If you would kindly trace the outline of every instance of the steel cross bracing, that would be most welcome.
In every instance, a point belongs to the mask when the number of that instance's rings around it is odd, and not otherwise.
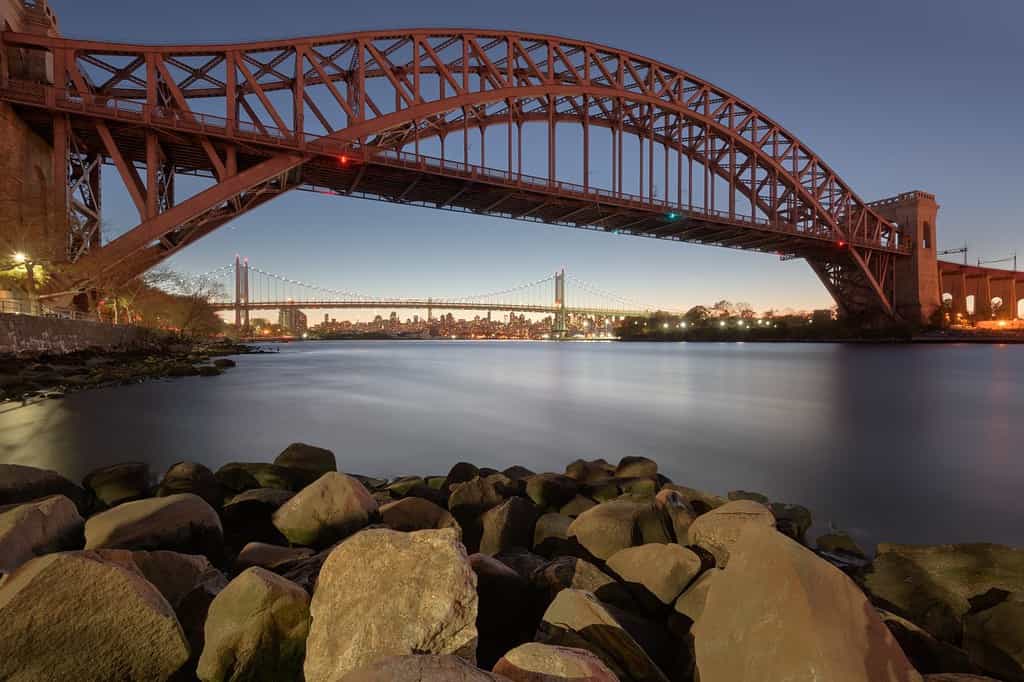
[[[55,74],[52,83],[31,82],[3,73],[0,97],[18,105],[27,119],[63,153],[71,139],[116,168],[139,214],[138,225],[99,248],[95,229],[71,241],[92,247],[71,249],[78,284],[131,278],[239,215],[290,189],[296,188],[673,240],[697,242],[806,258],[846,312],[893,314],[893,262],[910,251],[895,227],[862,201],[832,169],[782,126],[729,93],[686,72],[637,55],[599,45],[549,36],[481,30],[422,29],[348,34],[257,43],[191,46],[139,46],[3,32],[4,46],[49,53]],[[187,198],[171,191],[175,173],[210,177],[210,186]]]

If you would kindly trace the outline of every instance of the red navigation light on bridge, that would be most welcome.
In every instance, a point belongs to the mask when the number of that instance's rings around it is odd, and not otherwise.
[[[847,242],[843,240],[839,240],[837,243],[837,247],[841,249],[843,249],[847,246]]]

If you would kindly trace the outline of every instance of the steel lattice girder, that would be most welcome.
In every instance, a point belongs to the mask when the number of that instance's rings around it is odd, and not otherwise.
[[[469,131],[480,135],[480,164],[462,167],[462,194],[446,202],[468,208],[468,198],[497,188],[533,202],[517,207],[492,191],[485,206],[470,209],[514,217],[574,215],[580,227],[603,221],[618,211],[632,212],[614,229],[685,240],[687,230],[665,235],[664,207],[678,206],[683,215],[787,237],[782,247],[776,240],[728,238],[725,242],[738,248],[777,248],[784,253],[811,254],[827,243],[847,245],[842,259],[874,293],[874,306],[892,315],[889,255],[905,255],[896,227],[863,202],[835,172],[787,130],[735,96],[682,70],[630,53],[590,43],[549,36],[477,30],[416,30],[348,34],[291,40],[207,46],[139,46],[3,33],[4,44],[52,53],[56,85],[36,88],[6,78],[0,98],[70,116],[73,124],[95,128],[103,156],[116,165],[140,213],[140,226],[83,259],[83,272],[93,277],[116,268],[130,274],[153,260],[136,256],[155,247],[168,254],[192,239],[167,240],[186,226],[203,234],[226,221],[206,220],[206,230],[193,226],[205,216],[244,213],[239,197],[262,187],[316,186],[315,178],[335,181],[324,162],[349,154],[362,166],[350,186],[322,185],[329,190],[416,203],[420,179],[404,177],[403,191],[378,191],[364,178],[365,164],[402,166],[394,152],[419,148],[421,141],[463,134],[463,162],[469,162]],[[167,187],[167,165],[155,171],[166,138],[198,157],[199,170],[216,178],[217,186],[177,205],[149,187]],[[559,174],[554,127],[569,122],[583,128],[583,185],[570,187]],[[548,126],[547,188],[523,180],[521,144],[525,125],[545,122]],[[604,128],[612,137],[612,192],[589,187],[590,128]],[[507,129],[507,170],[503,179],[486,170],[484,129],[500,125]],[[623,192],[623,136],[634,136],[640,155],[638,196]],[[126,148],[141,129],[146,137],[146,163],[140,164]],[[445,162],[436,168],[420,161],[419,175],[458,176]],[[663,198],[655,197],[656,147],[663,153]],[[702,167],[703,202],[695,207],[693,162]],[[675,202],[670,199],[670,153],[677,166]],[[851,289],[828,276],[834,296]],[[736,207],[745,201],[752,213],[744,217]],[[683,163],[689,184],[683,201]],[[599,206],[592,215],[583,209],[588,203]],[[520,148],[516,169],[513,137]],[[146,166],[145,183],[136,166]]]

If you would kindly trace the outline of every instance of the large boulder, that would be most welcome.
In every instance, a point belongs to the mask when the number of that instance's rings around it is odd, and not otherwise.
[[[20,504],[0,514],[0,574],[9,573],[22,564],[36,556],[57,551],[80,548],[84,544],[83,533],[84,523],[72,501],[63,495],[54,495],[31,502]]]
[[[160,483],[157,492],[157,496],[166,496],[183,493],[193,493],[203,498],[207,503],[216,508],[222,507],[223,499],[223,491],[220,484],[210,469],[203,465],[195,462],[183,461],[175,464],[168,469]]]
[[[515,682],[619,682],[619,678],[594,654],[584,649],[566,647],[530,642],[519,646],[505,654],[494,667],[493,671]]]
[[[647,542],[669,542],[661,519],[661,515],[652,504],[625,498],[602,503],[584,512],[571,523],[568,533],[595,557],[604,560],[622,549]]]
[[[461,658],[451,655],[397,655],[379,659],[340,678],[331,678],[343,682],[396,682],[400,681],[419,682],[508,682],[506,677],[478,669]]]
[[[705,549],[713,555],[718,567],[725,567],[728,562],[731,547],[738,538],[742,530],[750,525],[767,528],[774,528],[774,516],[764,505],[750,500],[736,500],[728,503],[698,517],[688,528],[688,541]]]
[[[243,492],[229,499],[222,508],[222,517],[226,541],[231,547],[238,548],[250,542],[263,542],[275,544],[284,544],[288,541],[273,524],[273,515],[282,505],[293,497],[294,493],[290,491],[271,488],[255,488]]]
[[[466,462],[459,462],[452,466],[442,485],[441,490],[446,494],[450,493],[453,486],[470,481],[480,476],[480,471],[474,464]]]
[[[520,465],[513,465],[503,470],[502,473],[511,480],[518,481],[523,481],[536,473],[534,471]]]
[[[0,464],[0,506],[22,503],[54,495],[63,495],[73,501],[81,514],[86,512],[86,496],[84,490],[54,471],[28,466],[12,464]]]
[[[337,472],[329,472],[285,502],[273,515],[273,524],[293,544],[320,547],[325,547],[348,536],[367,525],[378,513],[377,503],[367,490],[358,480]]]
[[[528,499],[520,497],[512,497],[501,504],[485,512],[481,518],[482,532],[479,551],[492,556],[515,547],[527,549],[532,546],[535,526],[537,519],[537,509]]]
[[[603,459],[589,460],[577,459],[568,465],[565,472],[567,476],[581,483],[591,483],[604,480],[615,476],[615,467]]]
[[[922,629],[905,619],[885,610],[879,610],[879,614],[885,624],[897,641],[905,655],[917,671],[923,673],[956,672],[972,673],[980,670],[970,663],[966,652],[947,643],[939,641]]]
[[[526,481],[526,494],[541,510],[558,509],[565,505],[577,495],[578,485],[576,480],[565,475],[553,473],[542,473],[529,477]]]
[[[605,604],[611,604],[627,610],[636,610],[638,605],[626,587],[588,561],[574,557],[559,557],[535,569],[530,576],[531,582],[547,607],[562,590],[569,589],[582,590],[593,594]]]
[[[585,511],[596,506],[597,502],[589,498],[582,495],[577,495],[559,509],[559,513],[573,518],[577,517]]]
[[[83,554],[117,565],[137,573],[154,586],[167,601],[174,611],[190,645],[192,663],[197,660],[203,647],[204,625],[210,604],[219,592],[228,584],[223,574],[212,565],[206,557],[169,551],[134,551],[115,549],[86,550]]]
[[[126,501],[138,500],[148,495],[150,484],[150,475],[149,464],[142,462],[127,462],[97,469],[89,473],[83,481],[84,487],[93,494],[100,503],[107,507],[112,507]]]
[[[706,605],[708,593],[717,576],[722,572],[718,570],[707,570],[698,577],[677,599],[674,604],[668,620],[668,628],[677,636],[684,639],[689,637],[691,627],[700,617]]]
[[[673,484],[666,484],[661,488],[672,490],[679,493],[684,499],[695,511],[699,515],[703,514],[720,507],[727,503],[728,499],[696,489],[690,487]]]
[[[274,571],[301,587],[311,594],[315,591],[316,584],[323,565],[336,545],[335,545],[308,556],[275,568]]]
[[[820,551],[839,556],[843,558],[850,557],[860,560],[866,559],[866,555],[856,542],[850,535],[843,531],[832,531],[817,538],[816,542],[816,546]]]
[[[553,556],[561,550],[565,549],[568,543],[569,531],[573,518],[559,513],[545,513],[536,520],[532,542],[534,551],[545,556]]]
[[[807,508],[800,505],[781,503],[772,503],[768,505],[776,521],[776,528],[781,532],[802,544],[807,544],[806,537],[807,532],[813,524],[812,513]]]
[[[476,577],[454,529],[429,530],[407,533],[383,529],[370,529],[359,533],[340,544],[330,553],[320,572],[311,606],[312,624],[309,635],[304,670],[306,682],[320,682],[340,679],[350,672],[384,657],[416,653],[454,654],[475,662],[477,604]]]
[[[592,593],[571,589],[561,590],[544,614],[536,639],[542,643],[585,649],[594,654],[624,682],[668,682],[668,678],[642,647],[599,600]]]
[[[410,532],[420,530],[447,528],[456,529],[461,535],[461,529],[453,516],[447,511],[436,504],[425,499],[417,497],[408,497],[380,506],[381,522],[395,530]]]
[[[392,498],[399,499],[408,496],[411,491],[418,487],[427,485],[425,479],[419,476],[404,476],[390,482],[385,489]]]
[[[730,539],[728,564],[711,583],[704,609],[693,627],[697,668],[702,682],[760,682],[764,680],[785,680],[793,682],[836,680],[855,682],[920,682],[920,675],[912,668],[897,643],[863,593],[844,573],[768,525],[747,522]]]
[[[314,552],[311,548],[295,547],[289,547],[257,542],[250,542],[242,548],[235,560],[235,571],[240,572],[251,567],[260,567],[278,573],[283,572],[295,566],[298,562],[313,556]]]
[[[645,478],[656,477],[658,473],[658,467],[656,462],[648,458],[640,456],[626,456],[621,459],[615,471],[615,477],[620,478]]]
[[[727,493],[728,500],[732,501],[747,500],[757,502],[763,505],[768,506],[770,503],[770,499],[764,494],[757,492],[742,490],[732,490]]]
[[[196,674],[202,682],[268,681],[300,679],[310,623],[309,598],[304,590],[284,578],[258,567],[247,569],[231,581],[214,599],[209,609],[205,627],[205,641]]]
[[[0,639],[0,679],[12,682],[34,682],[38,680],[73,680],[80,682],[119,680],[133,681],[170,680],[189,659],[189,645],[170,605],[154,586],[135,572],[84,553],[49,554],[26,563],[0,585],[0,621],[5,632]]]
[[[473,552],[478,551],[483,532],[482,515],[490,509],[497,506],[503,502],[503,497],[497,492],[492,483],[483,478],[476,477],[468,481],[453,484],[448,501],[448,507],[450,512],[458,522],[462,530],[463,541],[468,551]]]
[[[997,545],[975,544],[921,546],[915,545],[879,544],[875,558],[864,579],[864,588],[880,606],[915,623],[940,640],[958,645],[962,637],[964,616],[972,609],[970,600],[995,589],[1012,592],[1024,592],[1024,550]]]
[[[192,554],[203,554],[216,561],[223,553],[223,532],[220,520],[215,510],[199,496],[187,493],[124,503],[90,518],[85,523],[85,549],[131,549],[144,550],[163,549]]]
[[[284,490],[297,491],[306,485],[309,479],[307,474],[299,470],[277,464],[262,462],[233,462],[223,465],[214,475],[225,490],[236,494],[248,490],[258,488],[274,488]]]
[[[625,548],[610,557],[607,561],[607,567],[629,586],[639,593],[642,600],[653,597],[664,606],[671,605],[700,572],[702,568],[702,559],[691,550],[676,544],[651,543],[636,547]]]
[[[490,669],[506,651],[532,639],[541,613],[529,582],[506,565],[490,556],[478,553],[470,556],[469,560],[477,579],[478,615],[476,623],[479,636],[477,651],[477,663],[481,667]]]
[[[78,554],[117,565],[134,572],[143,577],[156,588],[175,610],[188,600],[190,595],[198,588],[214,595],[227,585],[227,581],[219,570],[213,566],[205,556],[186,554],[166,550],[148,551],[134,551],[119,549],[84,550]]]
[[[966,616],[964,620],[964,646],[972,663],[976,664],[984,671],[1010,682],[1024,682],[1024,594],[1015,594],[992,607]]]
[[[516,480],[509,477],[502,473],[495,473],[484,477],[495,489],[498,494],[505,498],[525,495],[526,485],[525,479]]]
[[[535,571],[549,562],[549,559],[529,551],[517,548],[509,551],[497,554],[494,558],[500,561],[509,567],[525,579],[530,580]]]
[[[296,442],[289,445],[274,459],[274,464],[288,468],[296,472],[303,485],[307,485],[326,473],[338,470],[335,457],[333,451],[303,443]]]
[[[658,492],[655,498],[655,506],[667,520],[672,532],[672,539],[679,544],[687,544],[689,527],[697,517],[697,513],[683,495],[675,490],[666,488]]]

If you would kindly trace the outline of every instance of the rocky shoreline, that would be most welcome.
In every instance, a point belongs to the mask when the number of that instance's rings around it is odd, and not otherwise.
[[[271,462],[234,462],[213,471],[198,462],[180,462],[156,478],[144,463],[126,463],[93,471],[78,485],[49,470],[0,463],[0,680],[204,680],[604,682],[774,682],[913,682],[1024,681],[1024,550],[989,544],[932,546],[880,545],[871,559],[842,532],[809,541],[810,511],[740,490],[721,497],[670,482],[647,457],[625,457],[617,464],[576,459],[561,472],[535,473],[517,465],[500,471],[457,462],[446,475],[409,476],[391,480],[341,473],[332,452],[296,442]]]
[[[94,388],[139,383],[153,379],[189,376],[218,376],[226,369],[236,366],[235,362],[226,356],[264,352],[252,346],[227,342],[203,342],[167,341],[148,348],[115,351],[87,350],[64,354],[42,353],[23,355],[0,355],[0,401],[22,401],[41,398],[60,398],[67,393]]]

